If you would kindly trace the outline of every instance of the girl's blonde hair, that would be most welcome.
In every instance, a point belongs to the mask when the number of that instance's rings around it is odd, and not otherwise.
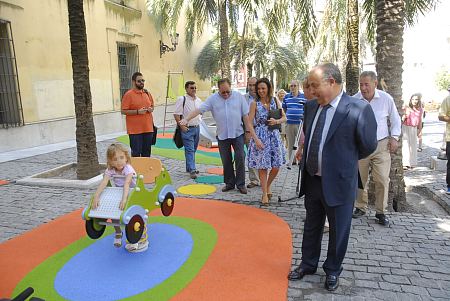
[[[280,89],[277,91],[277,95],[281,93],[287,94],[285,90],[284,89]]]
[[[128,149],[126,148],[121,144],[112,144],[108,147],[106,155],[107,159],[107,166],[108,168],[112,168],[112,167],[111,163],[113,159],[117,152],[118,151],[122,151],[125,155],[127,160],[127,164],[131,162],[131,158],[129,154]]]

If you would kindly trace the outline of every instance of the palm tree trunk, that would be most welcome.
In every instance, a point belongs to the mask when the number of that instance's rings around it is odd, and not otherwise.
[[[253,69],[253,64],[249,62],[247,64],[247,76],[248,78],[252,77]]]
[[[269,72],[269,74],[270,80],[273,86],[274,86],[274,82],[275,84],[274,80],[275,76],[274,69],[271,69]]]
[[[87,46],[87,39],[83,7],[83,0],[68,0],[69,28],[72,62],[74,99],[76,119],[77,164],[77,179],[87,179],[97,175],[99,170],[98,158],[96,144],[96,136],[92,113],[92,101],[89,80],[89,68]]]
[[[219,0],[218,11],[219,9],[219,21],[220,43],[220,62],[221,72],[222,78],[230,78],[231,74],[230,68],[230,64],[229,43],[230,45],[228,30],[227,4],[227,0]]]
[[[359,87],[358,83],[359,81],[359,21],[358,4],[358,0],[348,0],[347,7],[348,7],[347,30],[347,46],[348,58],[346,68],[346,90],[347,94],[352,95],[357,94]]]
[[[378,76],[379,88],[384,90],[392,96],[398,110],[402,115],[402,91],[403,41],[405,9],[405,4],[403,0],[377,0],[376,7],[376,68]],[[390,206],[393,205],[394,209],[402,209],[406,204],[405,186],[402,165],[402,155],[401,138],[399,142],[399,147],[396,153],[391,155],[392,165],[391,165],[389,197]]]

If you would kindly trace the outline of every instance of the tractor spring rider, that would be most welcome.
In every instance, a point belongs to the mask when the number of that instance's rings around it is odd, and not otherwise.
[[[82,211],[82,217],[85,222],[86,232],[91,239],[97,239],[101,237],[105,230],[106,226],[124,226],[126,237],[129,243],[134,244],[138,242],[144,234],[148,218],[148,213],[159,206],[164,216],[170,216],[174,208],[175,198],[177,194],[168,172],[162,165],[160,160],[153,158],[132,158],[131,164],[135,169],[138,174],[135,188],[130,188],[130,191],[127,202],[123,211],[119,209],[119,205],[122,198],[123,187],[106,187],[100,197],[100,205],[95,209],[91,208],[94,198],[92,195],[89,205]],[[153,189],[149,190],[143,184],[155,182]]]

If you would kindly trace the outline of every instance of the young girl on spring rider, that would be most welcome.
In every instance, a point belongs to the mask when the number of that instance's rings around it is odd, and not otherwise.
[[[92,208],[95,209],[99,206],[100,196],[110,180],[113,182],[115,187],[123,187],[123,192],[121,201],[118,209],[123,210],[126,204],[130,188],[136,187],[136,180],[132,177],[137,174],[130,164],[131,158],[127,149],[122,144],[112,144],[108,147],[106,156],[107,158],[107,169],[105,170],[104,177],[95,193]],[[144,251],[148,246],[148,241],[147,240],[134,244],[129,244],[125,247],[128,251],[133,252]],[[115,231],[114,246],[118,248],[122,247],[122,231],[120,226],[114,226]],[[118,223],[118,221],[114,221],[113,222]]]

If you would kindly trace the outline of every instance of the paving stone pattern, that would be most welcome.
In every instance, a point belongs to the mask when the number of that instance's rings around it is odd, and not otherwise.
[[[391,226],[385,227],[376,224],[373,210],[365,216],[353,221],[348,251],[344,263],[344,270],[340,279],[340,286],[336,292],[328,293],[323,287],[325,275],[320,267],[317,273],[306,277],[300,281],[290,281],[286,299],[290,301],[307,300],[450,300],[450,219],[448,215],[437,215],[413,213],[390,213]],[[0,186],[0,243],[84,206],[95,189],[86,190],[49,187],[36,187],[20,185],[13,183]],[[248,195],[243,196],[237,190],[224,193],[220,191],[222,185],[217,185],[217,192],[204,198],[222,200],[256,207],[270,211],[286,221],[291,227],[293,243],[292,267],[299,265],[301,258],[301,244],[305,211],[302,199],[295,198],[286,202],[279,203],[274,200],[269,207],[261,207],[259,203],[261,195],[259,188],[250,189]],[[15,180],[76,160],[76,149],[69,149],[0,164],[0,179]],[[445,183],[441,173],[428,170],[424,168],[405,173],[406,181],[436,197],[441,197],[445,203],[447,196],[441,192]],[[272,190],[275,195],[281,194],[282,200],[295,196],[298,171],[296,167],[289,171],[282,168]],[[165,158],[160,158],[168,169],[176,186],[195,183],[185,171],[184,162]],[[420,155],[420,165],[428,166],[427,158],[433,152],[437,151],[436,145],[431,143]],[[98,142],[99,160],[105,163],[105,149],[112,141]],[[322,245],[321,267],[327,250],[328,235],[325,232]],[[199,165],[198,168],[202,175],[211,166]],[[430,134],[429,138],[438,143],[437,134]],[[434,131],[434,126],[430,125],[427,129]],[[419,180],[426,176],[427,181]]]

